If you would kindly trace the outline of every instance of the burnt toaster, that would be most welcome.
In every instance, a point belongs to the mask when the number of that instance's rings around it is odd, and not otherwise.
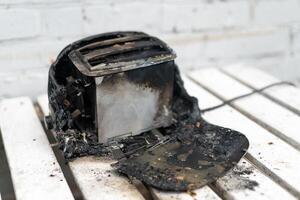
[[[46,119],[48,126],[55,126],[54,128],[58,130],[65,130],[73,128],[79,129],[81,132],[88,131],[96,132],[98,135],[99,142],[106,142],[111,139],[124,136],[135,135],[156,128],[169,126],[172,122],[172,113],[170,109],[173,93],[174,71],[174,60],[176,56],[174,52],[163,42],[157,38],[140,32],[114,32],[92,36],[71,44],[63,50],[56,61],[51,67],[49,74],[49,80],[48,91],[51,115]]]

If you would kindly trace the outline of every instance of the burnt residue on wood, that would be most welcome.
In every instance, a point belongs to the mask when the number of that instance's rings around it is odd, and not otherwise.
[[[98,143],[96,108],[97,102],[95,91],[94,67],[89,65],[92,75],[88,76],[84,75],[81,67],[74,66],[74,57],[69,58],[67,55],[76,47],[80,52],[99,60],[94,65],[104,70],[106,66],[111,70],[116,70],[112,65],[102,66],[100,62],[109,62],[102,55],[115,55],[110,51],[105,52],[102,48],[100,57],[94,56],[93,51],[94,45],[90,41],[105,46],[115,40],[132,40],[131,36],[144,39],[148,37],[140,33],[129,36],[124,33],[114,34],[100,36],[107,37],[107,41],[103,43],[97,43],[97,37],[93,37],[76,42],[65,48],[56,62],[50,67],[48,91],[51,115],[47,119],[49,128],[53,129],[64,155],[67,160],[89,155],[108,156],[119,161],[113,165],[118,172],[137,179],[151,186],[165,190],[182,191],[190,191],[213,181],[222,176],[238,162],[245,153],[249,145],[247,138],[239,132],[210,124],[202,118],[197,99],[188,95],[186,91],[178,68],[173,60],[166,60],[166,56],[173,56],[172,51],[163,46],[164,53],[156,55],[156,48],[144,49],[137,48],[130,56],[137,59],[139,54],[136,50],[141,50],[140,58],[147,59],[147,55],[155,60],[147,60],[147,69],[144,65],[139,69],[133,68],[126,76],[127,81],[156,89],[168,91],[163,93],[159,96],[161,106],[170,104],[163,110],[167,113],[171,112],[171,122],[166,126],[162,126],[157,130],[148,130],[140,134],[114,138],[104,143]],[[124,66],[118,66],[117,69],[126,68],[127,58],[119,53],[117,58],[112,56],[116,60],[121,59]],[[117,71],[112,71],[115,73],[103,78],[109,80],[115,75]],[[133,48],[131,43],[121,51]],[[159,55],[163,57],[158,63]],[[125,114],[121,111],[115,115]],[[80,48],[82,44],[87,48]],[[101,70],[97,72],[107,74]],[[119,48],[115,45],[114,50]]]
[[[241,164],[234,167],[234,168],[227,173],[226,177],[223,177],[222,180],[224,184],[224,186],[228,191],[235,190],[250,190],[254,191],[257,186],[259,186],[259,183],[256,181],[251,179],[251,176],[253,173],[254,168],[251,166],[246,166]]]
[[[125,159],[121,159],[115,166],[119,172],[132,176],[154,187],[166,190],[184,191],[198,188],[211,182],[222,176],[239,161],[244,154],[248,147],[248,141],[244,135],[230,129],[217,126],[208,123],[201,117],[196,98],[188,96],[177,68],[175,75],[175,83],[172,110],[174,114],[174,124],[169,127],[160,129],[164,136],[164,138],[154,146],[132,154]]]

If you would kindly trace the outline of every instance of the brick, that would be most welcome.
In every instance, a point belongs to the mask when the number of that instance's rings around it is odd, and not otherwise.
[[[1,27],[0,36],[0,40],[19,38],[23,38],[32,37],[36,36],[40,34],[40,15],[38,11],[29,9],[1,9],[0,12],[0,21]]]
[[[274,25],[285,25],[291,23],[291,22],[300,21],[300,2],[297,0],[263,0],[261,1],[255,1],[254,7],[254,16],[253,23],[257,25],[265,25],[269,26]]]
[[[71,36],[82,35],[83,33],[83,17],[82,12],[80,7],[69,7],[67,8],[63,8],[57,9],[59,8],[48,9],[44,11],[42,16],[43,18],[43,34],[47,36],[54,36],[58,37],[67,36]]]
[[[217,29],[229,27],[238,27],[247,25],[249,21],[249,6],[247,1],[214,1],[208,4],[207,1],[180,1],[172,4],[169,2],[165,2],[163,6],[163,16],[162,23],[163,31],[168,32],[187,32],[203,30],[208,29]]]
[[[84,17],[86,21],[84,28],[85,28],[85,33],[92,34],[109,31],[126,30],[138,30],[148,32],[158,32],[160,29],[161,12],[161,8],[159,4],[154,2],[151,3],[148,2],[116,3],[118,4],[94,5],[84,7]]]
[[[72,37],[62,40],[39,39],[26,41],[20,41],[10,44],[0,45],[0,66],[5,66],[7,67],[2,67],[0,71],[12,71],[21,70],[29,68],[34,68],[45,67],[50,66],[51,62],[55,59],[58,54],[65,46],[79,38]]]

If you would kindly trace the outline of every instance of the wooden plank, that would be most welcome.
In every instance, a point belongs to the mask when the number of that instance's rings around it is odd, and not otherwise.
[[[113,173],[113,169],[110,164],[116,161],[103,158],[91,157],[87,157],[79,158],[69,163],[69,165],[76,181],[85,199],[90,200],[98,199],[101,197],[102,200],[111,200],[118,199],[123,200],[144,199],[140,192],[138,190],[133,184],[129,183],[128,179],[124,177],[117,174]],[[48,100],[47,95],[40,95],[37,100],[45,116],[49,113]]]
[[[71,169],[74,175],[75,179],[79,186],[86,200],[87,199],[99,199],[100,196],[104,200],[108,200],[121,199],[125,200],[140,199],[144,199],[143,197],[134,185],[130,183],[126,177],[116,174],[110,165],[116,161],[103,158],[95,157],[90,156],[77,159],[69,163]]]
[[[190,194],[185,192],[169,192],[163,191],[153,188],[150,189],[154,199],[167,200],[203,200],[201,199],[210,200],[217,200],[221,199],[210,187],[206,186],[202,188],[194,191],[194,194]]]
[[[218,188],[221,187],[222,191],[226,191],[227,193],[232,194],[230,196],[225,193],[224,197],[228,199],[232,198],[235,199],[278,199],[282,198],[287,199],[297,199],[291,195],[283,189],[278,185],[273,182],[260,172],[252,165],[248,162],[246,160],[242,159],[234,169],[228,173],[223,177],[217,181],[217,184],[213,185]]]
[[[299,194],[299,192],[296,188],[300,188],[300,176],[298,172],[300,161],[300,153],[289,145],[249,119],[234,109],[229,106],[224,106],[224,107],[205,113],[203,117],[213,123],[234,129],[240,131],[246,135],[250,143],[249,154],[247,154],[252,156],[246,156],[248,159],[253,157],[257,158],[255,160],[250,160],[255,164],[261,164],[264,166],[256,166],[262,171],[273,179],[280,180],[284,180],[280,184],[295,195]],[[215,105],[219,104],[218,99],[200,87],[195,91],[196,83],[184,78],[186,87],[189,93],[199,99],[199,104],[200,108],[208,106],[200,100],[210,98],[216,103]],[[257,159],[259,163],[255,162]]]
[[[253,89],[259,89],[270,84],[275,83],[280,81],[280,80],[270,75],[265,72],[255,68],[252,68],[241,65],[232,65],[220,70],[225,73],[244,84],[249,87]],[[270,88],[262,92],[267,96],[267,97],[287,108],[292,111],[300,115],[300,89],[296,87],[289,85],[282,85],[282,86]]]
[[[37,98],[37,102],[41,109],[44,115],[44,116],[49,115],[50,112],[49,107],[48,101],[48,97],[45,93],[44,95],[39,95]]]
[[[254,94],[248,97],[233,102],[230,104],[241,112],[246,115],[257,123],[266,128],[278,137],[279,137],[300,151],[300,136],[299,132],[300,128],[300,118],[294,113],[288,110],[268,99],[259,94]],[[226,100],[251,92],[252,90],[229,77],[216,69],[208,69],[202,70],[195,71],[189,74],[190,78],[197,82],[222,100]]]
[[[11,173],[14,188],[17,199],[74,199],[72,194],[69,188],[59,165],[52,150],[38,118],[36,114],[32,103],[30,99],[25,97],[3,100],[0,105],[0,109],[1,113],[0,118],[0,125],[5,149]]]

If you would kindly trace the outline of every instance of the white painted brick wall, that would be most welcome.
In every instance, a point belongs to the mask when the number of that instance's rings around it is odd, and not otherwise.
[[[71,42],[86,36],[103,32],[121,30],[129,30],[144,31],[162,38],[174,48],[178,55],[177,62],[182,70],[211,66],[220,66],[233,63],[244,63],[257,66],[272,72],[276,75],[293,80],[300,80],[300,71],[296,70],[300,62],[300,0],[146,0],[142,1],[138,0],[0,0],[0,98],[21,95],[29,95],[33,97],[46,91],[48,67],[62,48]]]

